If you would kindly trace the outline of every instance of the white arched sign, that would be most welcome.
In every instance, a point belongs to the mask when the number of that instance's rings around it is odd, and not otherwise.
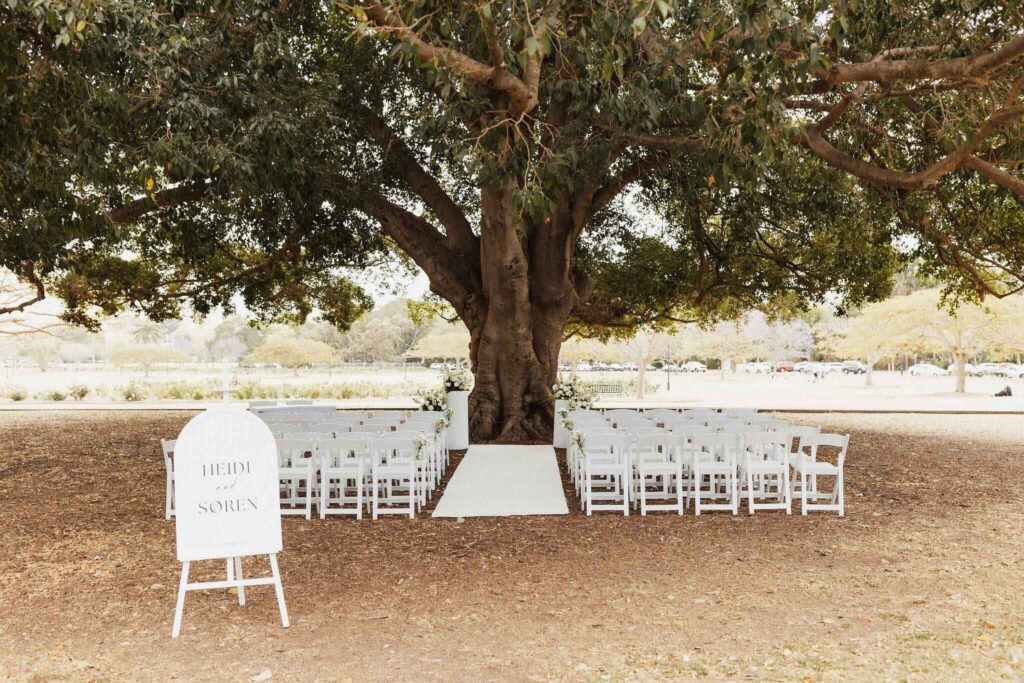
[[[172,635],[178,636],[186,591],[216,588],[238,588],[240,605],[245,603],[244,586],[275,584],[283,625],[289,626],[276,558],[282,547],[277,450],[274,436],[263,421],[240,407],[219,406],[208,410],[193,418],[184,428],[176,441],[174,452],[177,557],[183,564],[174,624]],[[227,581],[188,583],[191,561],[227,559]],[[272,577],[243,579],[240,557],[264,554],[270,557]]]

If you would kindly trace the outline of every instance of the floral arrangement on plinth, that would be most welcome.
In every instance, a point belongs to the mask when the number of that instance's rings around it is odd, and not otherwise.
[[[555,400],[561,400],[568,401],[569,405],[569,410],[590,409],[593,399],[593,392],[591,388],[583,384],[574,373],[567,378],[560,376],[557,381],[552,387]]]
[[[436,389],[422,391],[414,396],[414,400],[421,411],[432,411],[443,412],[448,411],[446,393],[443,389]]]
[[[445,366],[442,376],[443,386],[445,392],[460,391],[468,391],[472,389],[473,378],[471,372],[461,365],[458,366]]]

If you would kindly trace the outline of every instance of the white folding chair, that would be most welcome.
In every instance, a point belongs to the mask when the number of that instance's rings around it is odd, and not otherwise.
[[[789,432],[793,440],[790,456],[791,473],[790,484],[792,497],[795,498],[801,484],[798,480],[796,474],[796,469],[801,459],[809,453],[809,439],[820,433],[820,428],[811,426],[789,425],[783,430]],[[808,494],[810,498],[817,496],[814,479],[809,480],[810,486]]]
[[[305,514],[306,519],[311,519],[311,509],[316,481],[316,457],[317,445],[315,440],[307,439],[283,439],[277,441],[279,470],[278,474],[281,484],[283,496],[281,500],[281,515]]]
[[[361,439],[335,438],[318,442],[318,453],[320,460],[320,484],[321,490],[318,502],[321,520],[328,515],[353,515],[358,519],[362,519],[367,472],[370,467],[368,450],[366,441]]]
[[[175,505],[174,470],[173,457],[176,439],[161,439],[161,445],[165,467],[166,478],[165,501],[165,519],[169,519],[175,515]]]
[[[636,474],[634,485],[634,505],[638,501],[641,516],[646,516],[648,510],[663,510],[674,511],[681,515],[684,509],[684,489],[681,462],[674,452],[675,437],[669,432],[662,431],[641,436],[632,444],[631,452]],[[658,500],[671,502],[649,502]]]
[[[621,510],[626,517],[629,513],[629,493],[631,484],[630,461],[628,438],[621,434],[598,434],[590,433],[583,436],[580,453],[583,463],[583,498],[587,516],[591,516],[594,511],[609,510]],[[596,501],[612,501],[607,503],[594,502]]]
[[[382,514],[406,514],[411,518],[415,517],[418,496],[417,485],[417,447],[415,438],[387,436],[376,439],[370,445],[376,452],[372,468],[372,488],[371,495],[372,517],[375,521]]]
[[[741,463],[741,472],[747,498],[749,514],[753,514],[757,510],[784,509],[787,514],[791,514],[791,493],[789,483],[790,470],[789,457],[792,439],[788,432],[755,432],[743,434],[743,459]],[[776,502],[757,502],[758,498],[764,501],[772,499]]]
[[[728,510],[734,515],[738,514],[739,499],[738,458],[742,442],[739,434],[722,432],[710,433],[705,432],[682,435],[677,446],[683,455],[682,464],[689,467],[691,487],[689,497],[693,500],[695,516],[706,510]]]
[[[801,503],[801,514],[806,515],[808,511],[836,511],[840,517],[845,516],[844,466],[850,435],[828,434],[816,434],[808,437],[809,455],[801,458],[796,467],[796,472],[801,481],[800,489]],[[835,482],[827,503],[812,503],[808,489],[808,478],[815,478],[823,476],[835,477]],[[822,447],[838,449],[835,465],[826,461],[818,460]]]

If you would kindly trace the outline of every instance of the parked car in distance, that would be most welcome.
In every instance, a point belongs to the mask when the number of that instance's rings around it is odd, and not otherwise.
[[[948,374],[947,371],[931,363],[919,363],[908,368],[908,374],[912,376],[944,376]]]
[[[770,374],[773,370],[772,364],[765,362],[753,362],[744,364],[741,368],[742,372],[750,374]]]
[[[668,372],[676,372],[680,371],[680,367],[673,363],[666,363],[661,366],[661,370]]]
[[[629,372],[637,371],[638,369],[637,365],[632,363],[626,363],[621,366],[624,371],[631,371]]]
[[[1024,366],[1016,364],[1006,364],[1005,368],[1006,374],[1005,376],[1011,378],[1019,378],[1024,377]]]
[[[431,370],[442,370],[444,366],[442,363],[436,362],[435,363],[431,363],[429,367],[430,367]]]
[[[984,372],[978,367],[970,363],[965,363],[964,368],[965,374],[966,376],[979,377],[984,376]],[[956,371],[956,364],[952,363],[947,366],[947,374],[953,375]]]
[[[990,362],[988,363],[982,363],[975,367],[977,371],[986,376],[1007,377],[1012,376],[1010,370],[1011,363],[994,363]]]
[[[707,368],[705,364],[698,361],[688,361],[680,368],[684,372],[706,372]]]
[[[824,374],[829,374],[843,371],[843,362],[829,362],[821,364],[821,372]]]
[[[842,362],[842,372],[846,374],[865,374],[868,368],[866,364],[857,360],[847,360]]]
[[[796,363],[795,363],[793,368],[795,372],[806,373],[808,374],[813,373],[814,369],[818,364],[814,362],[808,361],[801,361]]]
[[[587,372],[592,370],[592,366],[587,363],[581,362],[576,365],[576,370],[580,372]]]
[[[793,372],[795,369],[795,365],[793,362],[783,361],[775,364],[774,369],[775,372]]]

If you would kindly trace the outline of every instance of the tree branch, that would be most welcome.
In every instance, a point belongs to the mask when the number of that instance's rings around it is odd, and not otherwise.
[[[404,141],[395,134],[381,117],[374,112],[367,112],[365,128],[389,158],[393,160],[401,177],[435,214],[445,229],[449,247],[468,258],[479,259],[479,241],[463,211],[440,185],[435,178],[420,165],[412,151]]]
[[[828,69],[817,69],[811,73],[832,85],[844,82],[862,82],[869,81],[883,83],[901,80],[981,78],[1015,60],[1024,53],[1024,35],[1009,41],[994,51],[980,53],[965,57],[940,60],[903,59],[883,60],[874,59],[868,62],[835,65]],[[914,48],[898,48],[884,53],[891,56],[899,56]],[[917,50],[936,50],[935,46],[927,46]]]

